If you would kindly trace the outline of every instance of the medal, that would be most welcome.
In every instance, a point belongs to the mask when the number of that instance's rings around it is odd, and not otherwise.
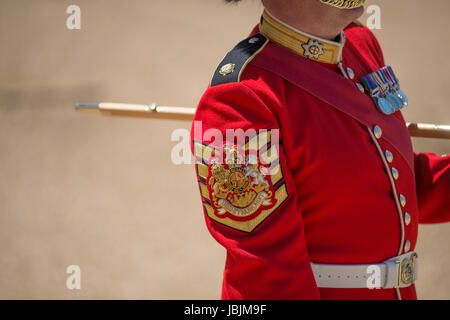
[[[380,89],[377,96],[375,96],[375,100],[379,108],[384,114],[389,115],[395,112],[395,106],[396,105],[392,104],[392,99],[389,99],[391,98],[387,96],[389,86],[385,83],[382,80],[376,72],[375,72],[368,75],[369,79]]]
[[[402,90],[398,89],[396,92],[397,96],[402,102],[404,107],[408,106],[409,102],[406,95],[404,94]]]
[[[391,103],[394,108],[394,112],[395,112],[401,109],[403,105],[399,98],[391,93],[389,93],[386,95],[386,99]]]
[[[393,83],[393,87],[395,92],[395,94],[401,101],[404,107],[406,107],[409,103],[409,102],[406,96],[402,90],[400,90],[399,80],[398,79],[395,75],[391,67],[389,66],[382,68],[385,69],[385,73],[386,73]]]
[[[402,108],[403,104],[399,97],[393,92],[393,84],[390,80],[388,76],[387,78],[385,73],[383,69],[379,69],[381,70],[376,71],[377,79],[378,79],[382,82],[383,86],[384,93],[386,98],[391,104],[394,108],[394,113]]]
[[[395,75],[391,67],[389,66],[383,68],[383,72],[385,73],[388,78],[390,82],[395,95],[401,102],[402,103],[402,107],[404,107],[408,105],[408,100],[405,94],[400,89],[399,81],[397,77]]]
[[[375,99],[375,100],[379,108],[384,114],[389,115],[393,113],[394,113],[394,109],[392,105],[387,99],[380,97],[376,98]]]
[[[400,89],[399,82],[390,66],[386,66],[361,78],[361,81],[380,111],[384,114],[390,115],[408,105],[408,100],[405,94]]]

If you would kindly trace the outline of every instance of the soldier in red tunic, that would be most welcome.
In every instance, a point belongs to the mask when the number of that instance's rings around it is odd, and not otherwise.
[[[260,22],[251,35],[228,53],[217,69],[210,84],[199,104],[192,129],[192,145],[207,227],[211,234],[227,251],[222,293],[223,299],[417,299],[414,285],[419,259],[414,251],[419,223],[436,223],[450,221],[450,157],[427,153],[415,154],[401,111],[408,103],[393,69],[385,64],[379,43],[367,28],[353,21],[363,13],[363,0],[263,0],[265,9]]]

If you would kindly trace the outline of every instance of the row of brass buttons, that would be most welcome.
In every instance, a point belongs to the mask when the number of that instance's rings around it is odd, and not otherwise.
[[[389,150],[385,150],[385,157],[388,163],[392,164],[394,160],[394,155]],[[373,133],[376,138],[379,139],[382,137],[382,130],[377,124],[373,129]],[[395,167],[391,167],[391,172],[394,179],[394,180],[398,180],[399,179],[400,173]],[[406,198],[403,194],[399,194],[399,201],[401,205],[402,209],[406,207]],[[409,213],[405,211],[404,216],[404,222],[407,227],[411,222],[411,217]],[[410,251],[411,245],[410,241],[406,240],[404,244],[404,251],[405,253]]]

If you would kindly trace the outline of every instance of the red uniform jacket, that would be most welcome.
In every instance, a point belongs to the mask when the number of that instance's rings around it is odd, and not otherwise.
[[[355,75],[353,80],[344,78],[335,64],[326,64],[307,59],[269,41],[239,68],[239,62],[217,69],[223,77],[239,70],[239,80],[210,85],[199,103],[194,121],[201,121],[200,133],[192,131],[193,151],[198,161],[196,167],[207,227],[212,235],[227,251],[222,294],[222,299],[416,299],[415,286],[399,289],[341,289],[317,288],[310,262],[330,264],[364,264],[379,263],[389,258],[414,250],[419,223],[436,223],[450,220],[450,157],[427,153],[415,154],[400,111],[388,116],[379,112],[368,95],[361,93],[355,85],[360,78],[384,66],[382,53],[375,36],[366,28],[352,23],[345,31],[347,41],[342,52],[344,69],[351,67]],[[223,143],[208,137],[208,129],[225,134],[227,129],[256,129],[279,130],[279,145],[257,146],[264,156],[264,149],[277,152],[281,169],[276,175],[266,176],[266,186],[256,178],[248,184],[239,170],[230,166],[215,166],[210,157],[221,153]],[[298,77],[310,77],[313,90],[327,90],[328,97],[317,96],[297,84]],[[250,209],[249,193],[264,189],[265,202],[254,200],[254,206]],[[358,103],[338,108],[332,105],[335,99],[352,99]],[[328,89],[318,84],[321,77],[327,77]],[[221,185],[223,175],[234,178]],[[228,145],[234,145],[236,141],[228,141]],[[311,70],[320,70],[313,74]]]

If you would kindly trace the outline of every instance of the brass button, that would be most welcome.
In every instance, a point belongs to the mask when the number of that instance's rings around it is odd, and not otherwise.
[[[406,197],[402,194],[401,193],[399,197],[402,208],[403,207],[407,206],[406,205]]]
[[[409,213],[407,211],[404,216],[405,224],[408,225],[411,223],[411,217]]]
[[[347,73],[350,79],[354,79],[355,75],[353,70],[352,69],[348,67],[347,69]]]
[[[392,168],[392,174],[395,180],[398,180],[399,176],[399,172],[396,168]]]
[[[411,245],[410,241],[408,240],[407,239],[404,245],[404,252],[406,253],[410,251]]]
[[[393,154],[388,150],[386,150],[385,153],[386,158],[389,163],[392,163],[394,158]]]
[[[377,125],[375,125],[373,129],[373,132],[376,138],[379,139],[382,137],[382,129]]]

